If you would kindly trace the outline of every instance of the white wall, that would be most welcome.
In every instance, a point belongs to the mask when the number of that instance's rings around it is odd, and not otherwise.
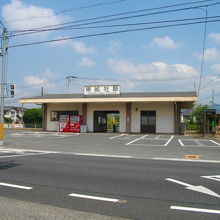
[[[167,103],[132,103],[131,108],[131,132],[140,133],[140,112],[146,110],[156,110],[156,133],[174,133],[174,110],[173,103]],[[87,124],[89,132],[93,132],[93,123],[94,111],[120,111],[120,121],[119,132],[126,132],[126,103],[87,103]],[[76,110],[79,111],[79,114],[82,114],[82,103],[75,104],[71,104],[48,104],[47,111],[47,131],[58,131],[58,121],[50,121],[50,111],[72,111]]]
[[[48,104],[47,107],[47,131],[58,131],[59,129],[59,122],[57,121],[51,121],[50,119],[50,115],[51,111],[79,111],[79,114],[82,114],[82,104],[80,103],[67,103],[65,104]]]
[[[156,133],[174,133],[174,110],[173,103],[132,103],[131,118],[131,132],[138,133],[140,132],[140,117],[141,111],[149,110],[156,111]]]
[[[93,123],[94,111],[119,111],[120,113],[120,117],[119,132],[125,132],[126,130],[126,104],[124,103],[88,103],[87,108],[87,120],[88,130],[89,132],[93,132]]]

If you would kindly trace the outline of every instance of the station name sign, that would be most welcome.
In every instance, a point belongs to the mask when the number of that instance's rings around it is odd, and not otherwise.
[[[92,85],[88,86],[84,86],[84,95],[115,95],[120,94],[120,85]]]

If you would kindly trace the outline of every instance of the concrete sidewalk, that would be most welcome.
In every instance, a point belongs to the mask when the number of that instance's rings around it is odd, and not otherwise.
[[[74,220],[130,220],[128,219],[115,217],[105,216],[103,215],[84,212],[77,211],[68,209],[55,207],[47,205],[45,205],[29,202],[6,198],[4,197],[0,197],[0,219],[3,220],[33,220],[52,220],[56,219],[69,220],[69,219]]]

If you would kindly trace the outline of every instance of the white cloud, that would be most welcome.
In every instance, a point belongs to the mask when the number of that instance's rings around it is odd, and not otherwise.
[[[74,51],[80,54],[93,54],[97,52],[97,48],[91,46],[87,46],[86,44],[81,41],[69,40],[64,40],[62,41],[63,40],[59,41],[52,42],[48,45],[53,46],[57,46],[70,47],[74,49]],[[57,40],[67,38],[69,37],[65,37],[59,36],[56,38]]]
[[[162,38],[155,38],[152,40],[152,44],[156,46],[157,47],[167,49],[176,49],[180,47],[180,44],[174,41],[174,40],[167,36],[166,36]]]
[[[48,82],[49,81],[45,78],[41,78],[36,76],[26,76],[24,79],[25,82],[27,86],[31,86],[36,87],[34,86],[38,87],[37,86],[41,87],[39,86],[44,86],[46,88],[52,88],[54,85]]]
[[[167,64],[163,62],[154,62],[150,63],[136,64],[129,60],[123,59],[124,60],[108,59],[107,64],[111,69],[120,74],[126,75],[130,77],[131,79],[142,80],[161,80],[182,79],[193,78],[198,77],[198,72],[192,67],[185,64]]]
[[[215,48],[209,48],[205,50],[204,55],[204,60],[211,60],[209,61],[213,60],[217,60],[220,59],[220,51]],[[196,58],[201,60],[202,58],[202,54],[200,53],[194,53],[194,55]]]
[[[213,32],[209,34],[208,37],[218,43],[220,43],[220,33],[217,33]]]
[[[95,66],[95,62],[90,59],[86,57],[84,57],[80,60],[79,65],[82,66],[89,66],[90,67]]]
[[[72,46],[76,52],[80,53],[81,54],[92,54],[96,52],[96,49],[93,47],[87,47],[83,42],[79,41],[72,41]]]
[[[51,78],[59,76],[58,75],[58,73],[53,72],[50,68],[46,68],[43,74],[44,75],[47,77]]]
[[[212,71],[214,71],[216,73],[220,73],[220,62],[219,64],[215,64],[211,66]]]
[[[67,20],[68,20],[68,18],[63,16],[49,16],[54,14],[54,12],[52,9],[35,6],[31,4],[26,4],[24,3],[20,0],[11,0],[11,2],[2,7],[2,15],[4,19],[7,23],[7,25],[9,28],[14,30],[19,29],[31,29],[39,27],[47,26],[55,24],[59,24]]]
[[[122,46],[122,43],[118,41],[111,41],[110,40],[109,45],[107,49],[109,52],[113,53],[117,53],[119,49],[120,50]]]

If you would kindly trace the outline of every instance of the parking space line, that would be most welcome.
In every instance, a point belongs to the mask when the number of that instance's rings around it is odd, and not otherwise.
[[[170,143],[174,136],[173,134],[168,141],[163,145],[166,146]]]
[[[215,144],[220,146],[220,143],[218,143],[212,140],[210,140],[211,142]]]
[[[9,187],[22,189],[26,190],[30,190],[34,188],[32,187],[31,187],[19,185],[12,184],[0,182],[0,185],[3,186]]]
[[[200,146],[205,146],[200,142],[198,142],[200,141],[195,139],[194,142],[195,140],[195,144],[196,143]]]
[[[178,138],[178,142],[179,142],[181,146],[184,146],[183,142],[179,139]]]
[[[135,142],[144,138],[148,136],[149,135],[145,135],[132,141],[126,144],[127,145],[129,145]]]
[[[197,208],[186,207],[176,206],[171,206],[170,209],[179,210],[185,211],[200,212],[214,214],[220,214],[220,210],[213,210],[209,209]]]
[[[158,139],[162,136],[160,135],[158,135],[154,138],[157,139]]]
[[[122,200],[110,198],[100,197],[87,195],[79,194],[78,194],[73,193],[69,194],[69,196],[81,198],[88,199],[103,201],[111,202],[116,203],[124,203],[128,202],[126,200]]]
[[[127,134],[122,134],[120,135],[114,136],[108,139],[113,139],[124,136]]]

